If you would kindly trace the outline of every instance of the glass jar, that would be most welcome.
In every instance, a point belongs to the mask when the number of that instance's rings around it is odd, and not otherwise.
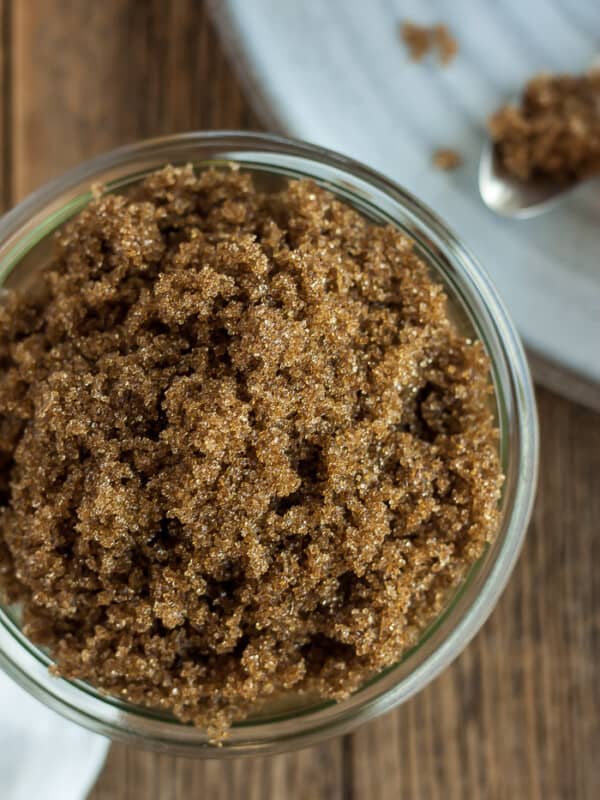
[[[399,663],[383,671],[345,701],[327,702],[255,717],[234,725],[228,739],[218,749],[209,743],[204,731],[181,723],[166,714],[132,705],[102,694],[83,682],[65,680],[49,674],[50,657],[21,634],[17,609],[0,608],[0,666],[34,696],[67,717],[113,739],[180,754],[209,757],[272,753],[309,745],[330,736],[344,732],[402,703],[424,687],[462,651],[493,609],[515,564],[530,516],[535,490],[537,466],[537,424],[533,391],[524,352],[515,329],[485,272],[443,222],[411,195],[381,175],[348,158],[314,146],[269,135],[232,132],[188,133],[150,140],[116,150],[85,163],[37,190],[0,220],[0,283],[24,285],[50,258],[53,232],[91,200],[91,184],[102,183],[108,191],[121,191],[163,165],[191,163],[201,168],[209,164],[233,162],[268,177],[310,177],[373,220],[395,224],[414,239],[417,252],[429,263],[436,278],[444,283],[460,322],[482,340],[491,359],[505,480],[501,503],[501,522],[496,538],[448,602],[447,607]]]

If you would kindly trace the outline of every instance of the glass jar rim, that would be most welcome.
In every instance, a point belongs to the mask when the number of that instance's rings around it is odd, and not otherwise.
[[[413,196],[381,174],[349,158],[317,146],[269,134],[226,131],[187,133],[142,141],[108,152],[80,165],[38,189],[0,219],[0,284],[32,248],[85,206],[91,198],[90,184],[101,183],[111,192],[166,164],[192,163],[196,166],[226,162],[291,177],[310,177],[346,201],[407,231],[464,305],[491,358],[504,449],[506,480],[503,521],[495,542],[456,593],[448,607],[425,632],[416,647],[346,700],[266,719],[236,723],[223,747],[210,746],[204,732],[152,711],[101,695],[89,685],[52,676],[48,671],[51,660],[24,637],[9,610],[0,608],[0,666],[34,696],[72,720],[114,739],[187,755],[217,757],[272,753],[309,745],[329,736],[342,733],[408,699],[426,685],[459,654],[485,621],[498,599],[516,562],[532,509],[537,476],[538,436],[534,395],[525,355],[518,334],[485,271],[439,218]]]

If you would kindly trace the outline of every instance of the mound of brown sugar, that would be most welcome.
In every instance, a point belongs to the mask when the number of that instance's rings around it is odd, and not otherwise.
[[[98,198],[63,229],[51,264],[39,278],[34,293],[8,295],[0,311],[0,475],[1,481],[0,572],[6,594],[23,604],[25,634],[49,647],[61,675],[83,679],[119,698],[169,711],[222,737],[230,723],[282,693],[318,692],[322,697],[343,698],[412,645],[495,532],[500,481],[497,435],[491,412],[487,358],[480,343],[464,338],[449,320],[446,297],[404,235],[390,226],[376,226],[311,182],[294,180],[278,191],[259,191],[242,171],[164,168],[128,195]]]
[[[508,105],[499,109],[489,120],[489,127],[499,160],[508,173],[521,180],[550,179],[559,183],[568,183],[600,173],[600,70],[581,76],[559,75],[540,75],[532,79],[525,88],[520,107]]]
[[[436,24],[432,26],[423,26],[405,19],[400,26],[400,37],[408,50],[411,60],[421,62],[431,51],[436,51],[442,65],[448,65],[455,57],[458,52],[458,45],[456,40],[450,33],[446,25],[442,24]]]

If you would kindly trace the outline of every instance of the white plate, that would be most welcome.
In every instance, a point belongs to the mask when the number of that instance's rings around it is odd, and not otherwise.
[[[600,409],[600,181],[588,184],[538,220],[514,221],[499,218],[484,208],[477,191],[477,170],[487,116],[536,72],[584,71],[593,60],[600,45],[600,0],[327,0],[214,0],[212,7],[222,35],[265,120],[276,129],[350,155],[385,173],[417,195],[449,222],[492,275],[530,350],[537,378],[566,394]],[[432,57],[419,64],[410,61],[398,36],[398,23],[404,19],[425,24],[444,21],[459,41],[460,53],[448,67],[442,69]],[[439,147],[455,148],[464,156],[464,166],[450,174],[437,171],[431,165],[432,152]]]

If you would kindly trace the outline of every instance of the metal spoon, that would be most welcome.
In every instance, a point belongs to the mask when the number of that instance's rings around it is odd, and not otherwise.
[[[555,205],[567,194],[582,183],[576,181],[571,184],[557,184],[550,181],[539,180],[530,182],[521,181],[508,174],[497,158],[493,144],[488,138],[481,155],[479,167],[479,190],[484,203],[493,211],[503,216],[523,219],[537,216],[545,212]]]
[[[482,151],[479,167],[479,191],[484,203],[493,211],[504,216],[523,219],[537,216],[547,211],[582,183],[577,181],[567,185],[541,180],[529,182],[521,181],[508,174],[497,158],[493,143],[488,136]],[[600,69],[600,55],[591,62],[590,70]],[[512,102],[518,104],[518,99]]]

